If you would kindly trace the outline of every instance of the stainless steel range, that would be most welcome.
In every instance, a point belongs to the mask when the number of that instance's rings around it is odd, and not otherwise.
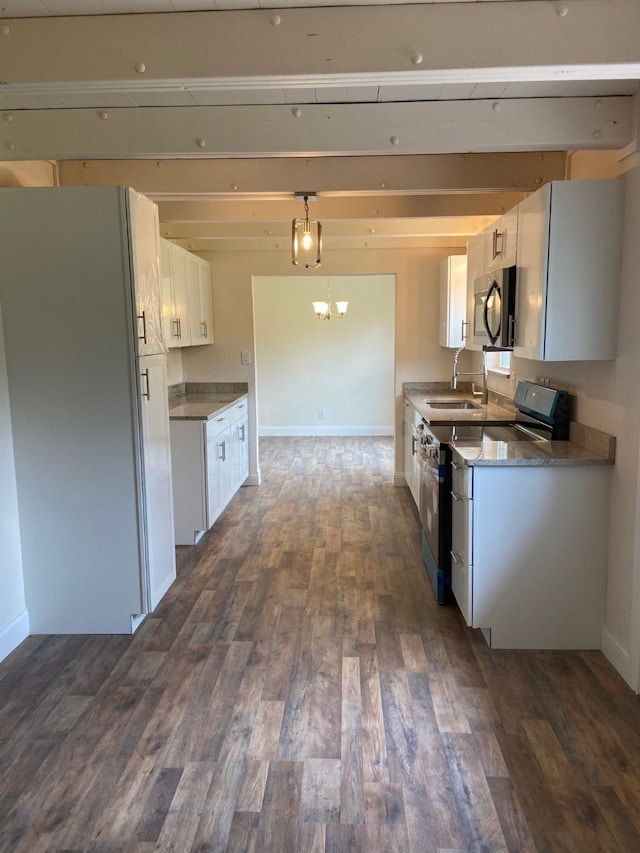
[[[520,380],[513,401],[517,413],[512,421],[487,423],[468,423],[452,420],[448,422],[441,420],[435,425],[423,418],[423,428],[418,455],[420,466],[420,513],[423,531],[422,536],[423,558],[438,603],[445,604],[453,600],[451,589],[451,446],[457,441],[468,443],[569,440],[569,397],[567,392]]]

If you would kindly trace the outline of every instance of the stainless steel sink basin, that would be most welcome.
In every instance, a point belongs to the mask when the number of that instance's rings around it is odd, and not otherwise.
[[[461,410],[479,409],[480,406],[469,401],[452,401],[448,402],[430,402],[426,404],[430,407],[437,409],[463,409]]]

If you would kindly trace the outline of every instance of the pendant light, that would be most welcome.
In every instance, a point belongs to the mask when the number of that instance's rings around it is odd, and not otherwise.
[[[316,195],[312,193],[296,193],[296,200],[304,200],[304,208],[305,214],[304,219],[296,218],[292,220],[292,265],[302,265],[306,268],[315,268],[321,266],[322,240],[322,224],[318,221],[309,219],[308,201],[316,201]]]

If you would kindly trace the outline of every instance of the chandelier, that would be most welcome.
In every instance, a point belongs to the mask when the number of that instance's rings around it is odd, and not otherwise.
[[[292,264],[297,265],[302,265],[306,268],[313,268],[321,266],[322,240],[322,224],[318,221],[309,219],[309,213],[308,202],[317,200],[315,194],[309,193],[296,193],[296,200],[304,200],[304,208],[305,214],[304,219],[296,218],[292,219]]]
[[[348,305],[348,301],[336,301],[336,313],[332,312],[331,307],[331,302],[330,287],[327,283],[327,301],[315,301],[311,303],[318,319],[323,320],[329,320],[333,317],[342,319],[347,311]]]

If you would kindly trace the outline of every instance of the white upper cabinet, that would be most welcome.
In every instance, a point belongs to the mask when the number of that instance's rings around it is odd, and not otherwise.
[[[514,208],[505,214],[483,233],[485,237],[485,272],[516,265],[516,259],[518,224],[518,207]]]
[[[213,343],[213,321],[211,275],[209,263],[167,240],[161,239],[161,264],[162,310],[165,339],[170,348]]]
[[[546,361],[614,359],[616,355],[616,343],[623,215],[623,184],[621,180],[551,182],[518,205],[518,237],[517,260],[518,271],[516,328],[514,356]]]
[[[166,352],[165,338],[162,327],[159,266],[159,236],[157,207],[153,201],[131,190],[128,195],[130,222],[130,252],[132,265],[136,308],[136,325],[137,353],[141,356]]]
[[[466,255],[458,255],[445,258],[440,265],[440,314],[439,343],[441,347],[456,348],[462,346],[463,340],[463,323],[466,317],[467,263]]]
[[[472,336],[474,312],[475,308],[474,301],[474,280],[485,275],[485,265],[486,255],[485,251],[486,243],[485,233],[483,231],[467,243],[467,276],[466,299],[466,314],[464,330],[464,344],[467,349],[480,351],[481,345],[473,343]]]
[[[211,275],[209,262],[187,252],[187,271],[190,345],[213,343],[213,321]]]

